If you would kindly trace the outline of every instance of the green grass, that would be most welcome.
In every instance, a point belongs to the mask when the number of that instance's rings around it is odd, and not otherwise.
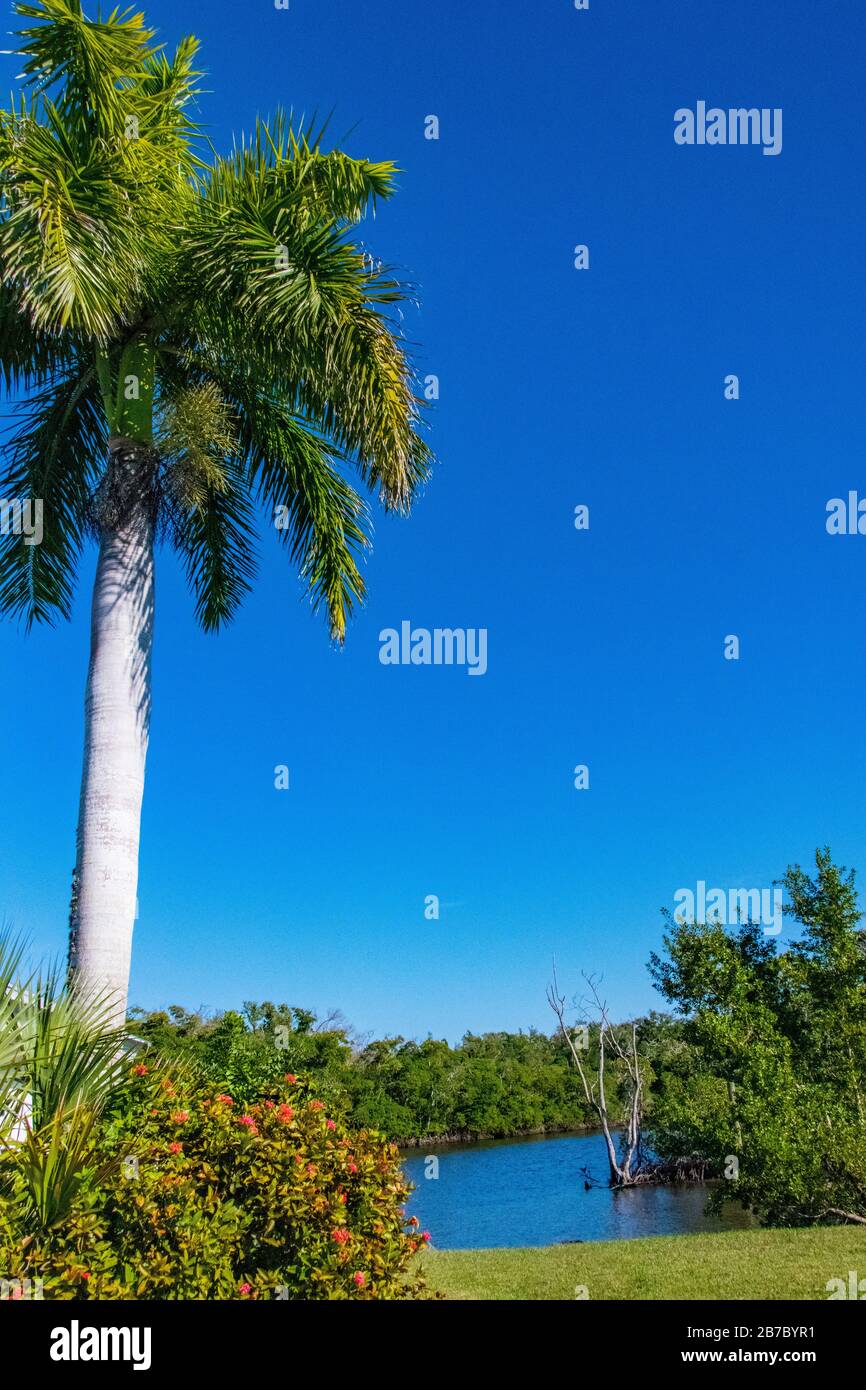
[[[537,1248],[466,1251],[427,1251],[422,1264],[430,1286],[457,1300],[575,1300],[578,1286],[585,1286],[590,1300],[719,1300],[760,1299],[827,1300],[827,1281],[839,1277],[847,1282],[849,1270],[858,1270],[858,1277],[866,1280],[866,1228],[837,1227],[790,1230],[758,1230],[600,1242]]]

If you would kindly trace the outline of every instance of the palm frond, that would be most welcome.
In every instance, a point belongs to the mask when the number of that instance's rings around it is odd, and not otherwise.
[[[257,390],[249,379],[236,379],[223,385],[235,407],[238,436],[250,484],[307,587],[315,611],[325,606],[332,636],[342,642],[353,607],[365,597],[365,584],[356,561],[369,545],[369,513],[361,498],[337,469],[338,455],[317,430],[291,413],[285,405]]]
[[[103,407],[94,372],[88,368],[62,376],[17,407],[25,421],[4,446],[0,485],[0,497],[41,506],[42,543],[29,543],[22,529],[17,535],[13,529],[0,538],[0,611],[27,618],[27,623],[52,621],[57,614],[68,618],[74,589],[76,562],[87,531],[91,493],[102,467],[107,440]]]
[[[26,1223],[44,1229],[65,1213],[87,1170],[107,1169],[97,1141],[98,1119],[125,1074],[121,1032],[112,1024],[112,1002],[108,996],[90,995],[86,1000],[70,993],[62,974],[55,968],[42,977],[22,973],[23,945],[5,932],[0,940],[0,1199],[14,1204]]]
[[[95,1185],[105,1181],[120,1169],[125,1155],[117,1151],[106,1157],[99,1120],[99,1113],[81,1104],[62,1104],[40,1129],[29,1127],[14,1151],[14,1161],[0,1165],[0,1199],[16,1207],[16,1225],[34,1231],[45,1232],[64,1219],[85,1178],[89,1176]]]
[[[30,319],[19,307],[19,298],[11,282],[0,280],[0,377],[7,392],[28,390],[46,383],[54,373],[66,371],[73,365],[75,358],[75,345],[69,333],[44,333],[34,327]]]
[[[257,118],[252,134],[242,140],[228,157],[215,163],[207,183],[209,199],[229,206],[244,196],[258,201],[276,199],[284,206],[294,203],[296,214],[308,220],[325,219],[350,223],[357,222],[368,209],[375,210],[376,203],[393,195],[397,168],[392,162],[350,157],[340,150],[321,151],[321,142],[325,131],[295,131],[290,114],[279,108],[269,122]]]
[[[6,207],[0,225],[0,260],[3,277],[13,283],[21,306],[41,330],[57,331],[69,326],[91,336],[110,335],[136,305],[147,266],[145,239],[135,221],[136,205],[124,146],[95,142],[83,147],[56,107],[43,102],[39,116],[33,108],[0,113],[0,190]]]
[[[144,64],[159,50],[151,44],[156,32],[145,28],[143,15],[132,10],[113,10],[106,20],[91,20],[84,14],[80,0],[33,0],[14,4],[16,14],[37,22],[18,31],[25,81],[40,91],[54,91],[66,114],[84,120],[102,135],[115,131],[117,110],[125,93],[140,83]]]
[[[45,976],[32,981],[27,992],[27,1004],[21,1011],[18,1028],[25,1065],[26,1083],[31,1100],[31,1127],[38,1132],[64,1107],[82,1107],[96,1112],[117,1087],[124,1073],[123,1032],[115,1026],[113,1002],[106,993],[89,995],[86,999],[67,990],[64,975],[55,968]]]
[[[248,591],[256,569],[255,550],[255,521],[246,478],[235,460],[221,461],[218,472],[213,462],[193,481],[186,477],[173,500],[169,522],[172,541],[183,561],[187,578],[194,600],[196,618],[206,631],[215,631],[231,619]]]

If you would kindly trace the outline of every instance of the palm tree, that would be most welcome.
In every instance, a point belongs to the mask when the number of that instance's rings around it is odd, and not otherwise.
[[[419,433],[419,405],[393,316],[408,290],[351,238],[354,225],[394,188],[395,167],[321,149],[322,133],[298,129],[280,112],[224,157],[210,156],[188,112],[196,94],[195,39],[184,38],[171,60],[130,10],[91,22],[77,0],[34,0],[13,7],[33,22],[18,33],[26,94],[0,116],[0,355],[7,391],[16,393],[20,420],[6,448],[0,498],[33,499],[42,506],[42,538],[10,532],[0,548],[0,609],[34,623],[69,616],[79,555],[90,537],[99,547],[94,590],[70,963],[81,989],[114,991],[119,1018],[125,1010],[137,887],[140,816],[148,736],[155,543],[167,540],[182,558],[199,623],[213,631],[229,620],[252,583],[256,513],[272,525],[338,642],[365,587],[357,563],[369,543],[369,507],[345,476],[348,469],[390,509],[405,512],[429,471],[430,453]]]

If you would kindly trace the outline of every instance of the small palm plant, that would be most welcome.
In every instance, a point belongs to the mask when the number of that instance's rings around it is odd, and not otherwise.
[[[124,1077],[123,1037],[114,1026],[112,1000],[74,996],[60,972],[54,969],[41,976],[22,970],[22,947],[6,935],[0,936],[0,1221],[11,1222],[17,1231],[45,1231],[64,1217],[86,1173],[99,1180],[121,1161],[117,1155],[106,1156],[100,1149],[99,1124],[102,1113]]]
[[[359,560],[369,543],[369,509],[346,475],[347,468],[391,510],[406,511],[429,470],[429,452],[418,431],[418,403],[393,317],[407,290],[351,238],[354,225],[394,188],[395,166],[321,149],[321,135],[297,131],[283,113],[226,156],[210,160],[189,111],[197,90],[196,41],[187,37],[168,58],[138,13],[113,11],[106,19],[87,20],[78,0],[34,0],[13,7],[32,23],[19,32],[25,95],[0,117],[0,360],[7,390],[19,394],[22,419],[5,452],[0,497],[32,500],[42,509],[41,544],[21,527],[0,548],[0,609],[37,623],[69,615],[79,557],[88,537],[98,543],[76,865],[77,897],[70,960],[81,988],[113,991],[118,1019],[124,1016],[137,888],[140,817],[149,726],[155,543],[164,538],[183,560],[199,623],[213,631],[230,619],[253,581],[257,511],[285,545],[315,606],[325,609],[333,637],[342,641],[353,606],[365,595]]]

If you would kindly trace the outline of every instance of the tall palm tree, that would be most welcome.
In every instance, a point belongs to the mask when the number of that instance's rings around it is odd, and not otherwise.
[[[338,641],[364,588],[357,561],[369,542],[369,508],[345,476],[347,468],[390,509],[404,512],[430,469],[409,368],[392,316],[408,291],[351,238],[355,223],[393,190],[395,167],[321,149],[321,134],[297,130],[282,112],[224,158],[209,153],[188,111],[196,93],[196,40],[185,38],[171,60],[130,10],[89,21],[77,0],[34,0],[13,7],[33,23],[18,32],[25,94],[0,116],[0,354],[7,392],[17,393],[21,419],[5,451],[0,497],[41,502],[42,536],[9,533],[0,547],[0,608],[33,623],[69,616],[78,559],[88,537],[97,542],[70,964],[82,989],[113,989],[119,1016],[125,1008],[137,887],[140,816],[148,736],[155,543],[164,538],[181,555],[200,625],[213,631],[230,619],[253,580],[256,513],[273,526]]]

